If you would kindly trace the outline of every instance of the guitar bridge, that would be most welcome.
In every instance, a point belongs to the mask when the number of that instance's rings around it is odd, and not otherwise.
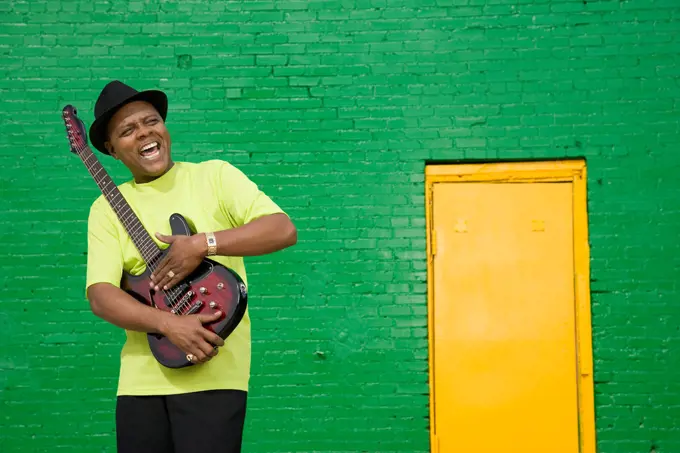
[[[189,291],[188,293],[183,296],[180,300],[173,305],[173,309],[169,311],[173,314],[181,313],[182,310],[185,305],[189,302],[190,298],[194,295],[193,291]],[[193,305],[190,309],[191,310],[195,309]],[[199,301],[201,304],[203,303]]]
[[[203,305],[203,302],[201,301],[196,301],[191,307],[185,314],[185,315],[189,315],[198,312]]]

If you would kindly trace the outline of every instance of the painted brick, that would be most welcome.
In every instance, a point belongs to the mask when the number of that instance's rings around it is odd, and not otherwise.
[[[83,297],[87,208],[98,192],[79,160],[68,152],[59,112],[65,102],[75,103],[90,122],[94,99],[105,81],[116,77],[141,87],[167,89],[171,99],[169,122],[177,158],[193,161],[215,157],[230,160],[253,178],[291,214],[300,229],[299,245],[276,255],[247,259],[253,295],[253,378],[245,440],[247,452],[326,452],[417,453],[429,451],[426,269],[425,265],[424,162],[581,157],[588,159],[595,395],[598,451],[607,453],[670,452],[680,451],[678,339],[678,186],[680,122],[676,113],[680,96],[679,9],[677,0],[465,0],[376,0],[204,2],[18,1],[0,2],[0,188],[3,308],[0,312],[0,429],[3,452],[60,451],[114,451],[113,398],[122,333],[93,317]],[[121,183],[128,175],[120,163],[104,159],[114,179]]]

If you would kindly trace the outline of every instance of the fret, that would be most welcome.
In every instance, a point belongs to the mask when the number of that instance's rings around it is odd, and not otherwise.
[[[142,256],[148,267],[153,270],[158,263],[158,259],[162,251],[153,240],[144,227],[139,219],[125,199],[120,191],[99,161],[87,145],[78,150],[78,154],[112,209],[123,225],[130,236],[135,246]]]

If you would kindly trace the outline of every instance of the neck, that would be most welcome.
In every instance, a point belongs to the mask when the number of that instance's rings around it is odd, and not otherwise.
[[[171,160],[166,168],[161,174],[157,175],[150,175],[146,174],[138,175],[133,175],[135,183],[139,184],[143,184],[151,182],[161,177],[167,173],[174,166],[174,162]]]

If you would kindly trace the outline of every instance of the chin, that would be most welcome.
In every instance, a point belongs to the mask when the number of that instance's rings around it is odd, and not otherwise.
[[[140,161],[140,169],[142,173],[151,177],[158,177],[164,174],[169,168],[171,162],[168,158],[164,156],[163,158],[154,161],[148,162]]]

